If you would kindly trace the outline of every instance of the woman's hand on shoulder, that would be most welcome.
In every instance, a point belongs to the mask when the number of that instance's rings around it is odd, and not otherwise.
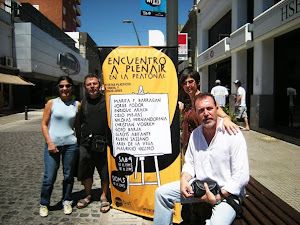
[[[178,101],[178,106],[181,113],[183,112],[184,108],[184,103],[183,103],[180,101]]]
[[[232,122],[230,117],[228,116],[227,116],[223,118],[223,122],[222,129],[224,133],[226,129],[231,136],[232,133],[235,134],[239,132],[239,128],[236,124]]]

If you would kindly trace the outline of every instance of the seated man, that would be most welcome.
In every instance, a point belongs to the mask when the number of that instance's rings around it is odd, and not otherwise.
[[[223,198],[233,195],[238,196],[241,200],[245,195],[245,187],[249,180],[249,167],[246,142],[241,132],[239,132],[235,135],[231,135],[227,132],[222,132],[222,125],[223,119],[217,116],[217,106],[214,97],[208,93],[201,93],[195,97],[195,110],[201,125],[195,129],[191,135],[181,176],[181,180],[166,184],[157,188],[155,192],[155,202],[154,225],[168,225],[172,223],[173,208],[175,202],[187,203],[198,202],[202,201],[213,205],[213,210],[211,218],[205,224],[223,225],[232,223],[236,216],[236,212],[233,207],[226,202]],[[205,183],[206,194],[200,198],[194,198],[190,182],[192,178],[196,178],[202,181],[214,181],[218,183],[221,189],[221,194],[214,195],[208,188],[207,184]],[[238,203],[240,201],[234,200]]]

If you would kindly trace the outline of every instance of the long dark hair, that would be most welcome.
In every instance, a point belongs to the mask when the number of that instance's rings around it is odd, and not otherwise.
[[[190,77],[194,79],[197,86],[197,88],[199,88],[200,78],[200,74],[192,67],[187,67],[181,72],[179,80],[179,86],[180,84],[179,91],[179,100],[184,103],[184,111],[191,109],[192,105],[192,103],[188,94],[184,92],[183,85],[184,83],[187,78]]]
[[[182,87],[184,83],[187,78],[190,77],[194,79],[197,85],[199,84],[200,78],[200,74],[195,70],[191,67],[188,67],[186,68],[182,71],[180,75],[180,79],[179,82]]]

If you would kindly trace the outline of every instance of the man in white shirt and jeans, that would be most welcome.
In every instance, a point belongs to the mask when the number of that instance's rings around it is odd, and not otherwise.
[[[215,99],[221,107],[225,107],[226,103],[226,98],[229,94],[227,88],[221,85],[221,81],[220,80],[216,80],[215,82],[216,86],[212,88],[211,93],[215,98]]]
[[[157,188],[155,192],[155,202],[154,225],[168,225],[172,223],[174,203],[179,202],[183,203],[204,202],[213,205],[213,212],[211,218],[206,220],[206,224],[222,225],[231,224],[236,216],[236,210],[223,199],[232,195],[238,196],[241,200],[245,195],[245,187],[249,180],[249,167],[246,142],[241,132],[231,136],[227,131],[223,132],[222,127],[223,119],[217,116],[217,105],[213,96],[209,93],[202,93],[195,97],[195,107],[198,118],[201,125],[193,131],[190,137],[187,151],[185,157],[185,163],[182,170],[181,180],[163,185]],[[208,188],[205,182],[206,194],[200,198],[193,197],[194,192],[191,187],[190,182],[194,177],[202,181],[213,181],[217,182],[221,189],[221,194],[214,195]]]

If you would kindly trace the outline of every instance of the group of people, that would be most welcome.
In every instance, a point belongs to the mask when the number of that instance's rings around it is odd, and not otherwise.
[[[42,182],[40,204],[40,216],[44,217],[48,216],[50,205],[50,200],[54,184],[56,179],[61,157],[63,169],[63,190],[62,203],[64,214],[68,215],[72,213],[72,208],[73,201],[71,195],[74,183],[74,175],[85,187],[86,197],[78,201],[77,206],[80,209],[86,207],[93,200],[92,194],[93,174],[96,167],[101,179],[100,211],[104,213],[109,211],[110,204],[107,198],[109,187],[109,181],[106,146],[111,146],[111,133],[108,126],[106,110],[105,97],[100,91],[100,82],[97,76],[93,74],[85,76],[84,83],[87,95],[81,102],[75,101],[72,97],[72,89],[74,84],[71,78],[67,76],[63,76],[59,77],[57,83],[58,97],[47,102],[44,111],[41,125],[44,138],[46,143],[44,149],[44,164],[45,170]]]
[[[178,104],[183,117],[182,153],[185,157],[180,180],[160,186],[156,189],[155,196],[154,225],[172,224],[174,203],[179,202],[183,203],[202,202],[213,206],[212,216],[207,220],[205,224],[231,224],[237,213],[235,208],[229,202],[229,197],[234,197],[235,204],[240,205],[245,195],[244,189],[249,179],[249,168],[246,142],[238,127],[222,109],[224,102],[218,102],[216,97],[210,93],[202,93],[198,88],[200,84],[200,74],[192,68],[188,67],[181,74],[179,82],[185,95],[184,100]],[[63,190],[62,203],[65,215],[72,214],[72,199],[71,195],[74,182],[74,173],[78,169],[77,176],[84,186],[86,196],[76,204],[79,209],[88,206],[93,199],[92,189],[94,169],[97,168],[101,181],[100,212],[109,212],[110,204],[107,198],[109,187],[109,181],[106,146],[112,148],[111,139],[111,132],[108,125],[104,95],[100,91],[100,81],[96,75],[90,74],[85,77],[84,83],[87,95],[80,103],[72,99],[72,93],[73,81],[67,76],[59,77],[57,84],[59,97],[48,101],[44,110],[42,122],[42,132],[46,142],[44,150],[44,157],[45,171],[41,190],[40,215],[45,218],[49,212],[50,199],[60,162],[60,157],[62,158],[63,172]],[[203,197],[199,198],[194,197],[194,191],[191,184],[194,179],[204,180],[205,193]],[[206,182],[216,182],[221,189],[216,195],[210,191]],[[242,96],[246,94],[239,90],[235,106],[244,101]],[[240,81],[235,81],[238,91],[241,85]],[[241,115],[246,111],[241,108]]]

